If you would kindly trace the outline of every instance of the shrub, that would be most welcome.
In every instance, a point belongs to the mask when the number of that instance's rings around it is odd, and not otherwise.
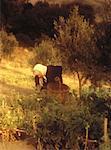
[[[23,111],[20,105],[17,104],[19,103],[15,100],[11,102],[7,101],[5,100],[7,99],[1,98],[0,101],[0,130],[2,134],[2,140],[5,141],[14,140],[15,138],[14,134],[15,134],[17,130],[19,130],[22,126],[24,120],[24,116]]]
[[[61,147],[62,145],[62,149],[72,149],[74,144],[77,144],[77,139],[79,135],[82,135],[85,139],[85,128],[88,123],[90,125],[90,129],[89,138],[94,139],[99,139],[101,135],[101,129],[102,117],[96,113],[95,114],[91,113],[90,108],[88,105],[83,104],[80,106],[77,105],[77,101],[74,100],[74,98],[72,102],[66,104],[68,105],[63,105],[54,100],[54,98],[47,98],[43,101],[45,102],[41,101],[39,104],[40,112],[41,119],[37,124],[37,130],[36,134],[37,138],[40,138],[42,143],[50,145]],[[97,128],[95,128],[96,126],[97,124]],[[51,148],[52,147],[48,148],[51,149]]]
[[[35,44],[35,49],[37,54],[37,58],[36,58],[38,63],[43,63],[48,65],[51,64],[56,65],[60,65],[61,63],[61,61],[59,51],[55,46],[53,41],[49,39],[45,39],[47,40],[42,40],[42,41],[39,45]]]
[[[18,46],[18,43],[14,35],[12,34],[8,34],[6,31],[2,30],[0,32],[0,40],[1,38],[0,47],[0,53],[1,57],[3,57],[10,56],[14,49],[14,48]]]
[[[72,150],[73,144],[77,144],[77,138],[80,134],[85,137],[85,128],[88,123],[90,126],[90,138],[95,139],[99,139],[101,135],[101,131],[102,117],[97,112],[93,113],[90,109],[91,109],[89,105],[84,103],[80,106],[76,100],[75,97],[70,97],[70,101],[63,105],[59,102],[55,100],[57,99],[55,97],[43,96],[42,94],[40,98],[37,94],[37,97],[27,100],[25,100],[21,101],[21,105],[25,113],[24,126],[25,130],[29,129],[28,130],[28,131],[31,135],[36,137],[36,139],[40,139],[41,143],[45,145],[49,146],[49,149],[53,148],[54,150],[55,146],[65,148],[71,148]],[[97,128],[94,127],[98,124]],[[39,97],[39,102],[38,100]]]
[[[77,137],[82,136],[85,141],[86,132],[85,130],[88,124],[89,128],[89,139],[101,140],[100,139],[103,133],[102,132],[103,119],[104,119],[102,114],[100,114],[96,108],[95,101],[91,101],[91,97],[84,97],[84,101],[78,103],[78,99],[72,95],[70,95],[69,100],[66,104],[62,104],[54,97],[41,93],[36,93],[34,94],[29,96],[28,98],[24,97],[18,97],[14,100],[9,101],[5,102],[4,100],[0,101],[0,107],[1,105],[0,114],[0,128],[2,131],[5,127],[6,130],[12,129],[17,129],[22,130],[22,129],[29,135],[27,136],[31,136],[35,137],[36,141],[40,142],[42,144],[40,145],[48,146],[48,148],[45,147],[46,150],[49,149],[55,149],[55,147],[59,148],[62,147],[62,149],[71,149],[76,148],[72,146],[77,144]]]

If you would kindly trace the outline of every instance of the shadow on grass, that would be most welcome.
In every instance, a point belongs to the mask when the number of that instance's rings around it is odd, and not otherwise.
[[[0,81],[0,94],[10,96],[11,94],[15,94],[16,93],[21,95],[28,96],[34,93],[34,89],[31,89],[27,87],[28,88],[19,87],[14,85],[8,84],[3,81]]]
[[[9,71],[15,73],[23,75],[27,75],[26,74],[21,72],[22,71],[17,71],[13,69],[1,66],[0,67],[1,69]]]

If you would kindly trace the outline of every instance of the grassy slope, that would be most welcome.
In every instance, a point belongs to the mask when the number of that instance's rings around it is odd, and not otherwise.
[[[34,55],[35,54],[31,52],[23,49],[16,49],[16,51],[13,55],[13,60],[2,60],[2,62],[0,64],[0,98],[1,100],[4,99],[7,101],[17,98],[19,98],[22,96],[29,97],[35,93],[35,87],[34,78],[32,72],[32,67],[33,67],[30,63],[32,59],[33,61]],[[19,141],[20,142],[2,143],[0,143],[0,150],[34,150],[34,149],[31,145],[27,145],[27,143],[22,141],[23,142]],[[72,86],[74,82],[72,79],[72,76],[71,78],[66,75],[63,75],[65,83],[67,83]],[[21,53],[22,51],[22,55]]]
[[[35,88],[34,77],[32,71],[33,65],[31,65],[32,60],[34,59],[35,55],[34,53],[23,49],[16,49],[16,51],[13,55],[14,59],[12,61],[6,60],[8,61],[4,60],[0,63],[0,98],[4,98],[9,99],[15,98],[17,96],[24,96],[29,97],[29,96],[34,94],[35,92]],[[78,81],[77,77],[70,74],[63,74],[63,80],[64,84],[68,85],[71,88],[69,89],[73,89],[78,92]],[[87,83],[85,86],[87,87]],[[22,50],[22,54],[21,52]]]
[[[22,54],[19,53],[21,53],[21,49],[18,49],[13,55],[13,61],[5,60],[3,60],[0,64],[0,90],[0,96],[6,97],[10,97],[14,95],[12,94],[20,94],[25,95],[33,93],[34,88],[33,87],[33,78],[31,70],[31,65],[29,63],[31,56],[32,58],[32,53],[24,50],[22,50]]]
[[[34,57],[34,54],[33,53],[26,50],[22,50],[22,55],[21,53],[21,49],[17,49],[16,51],[17,52],[13,54],[14,59],[12,61],[6,60],[8,61],[4,60],[0,63],[0,97],[8,98],[10,99],[15,97],[13,96],[28,96],[34,93],[35,91],[35,87],[34,78],[32,72],[32,67],[33,67],[30,63],[31,59],[32,61]],[[78,87],[78,83],[77,79],[74,80],[73,76],[69,75],[63,75],[63,79],[64,83],[71,87],[73,89],[77,89]]]
[[[25,142],[21,141],[23,142],[19,141],[15,141],[17,142],[12,142],[0,143],[0,150],[35,150],[35,148],[33,146],[29,145]]]
[[[26,96],[28,97],[29,95],[34,93],[33,79],[31,70],[31,66],[29,62],[32,57],[33,57],[33,53],[26,50],[21,49],[17,49],[13,56],[14,57],[12,61],[7,60],[2,60],[2,62],[0,64],[0,97],[1,99],[4,98],[7,100],[10,100],[16,98],[14,97],[22,96]],[[26,142],[22,141],[16,141],[12,142],[7,142],[1,143],[0,141],[0,150],[35,150],[35,148],[31,145]]]

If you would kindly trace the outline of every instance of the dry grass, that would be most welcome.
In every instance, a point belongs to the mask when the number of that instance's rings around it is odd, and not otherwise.
[[[7,97],[7,96],[9,97],[15,93],[25,94],[30,93],[29,94],[33,92],[34,88],[33,79],[31,64],[30,66],[29,60],[32,59],[32,53],[25,50],[24,51],[20,49],[18,49],[13,55],[13,61],[7,60],[2,60],[2,62],[0,64],[0,96]]]
[[[10,99],[14,97],[15,95],[26,96],[33,95],[35,91],[35,87],[34,78],[32,72],[32,67],[33,67],[30,63],[32,59],[33,59],[35,54],[34,53],[29,51],[25,49],[22,49],[22,52],[20,48],[19,48],[17,49],[16,50],[14,54],[13,52],[13,61],[5,60],[3,60],[0,64],[0,97],[10,98]],[[73,88],[78,94],[78,81],[77,77],[72,75],[73,74],[63,74],[63,80],[64,84],[68,85],[72,91]],[[86,87],[91,83],[87,82]]]
[[[2,62],[0,64],[0,96],[5,97],[11,98],[15,94],[21,95],[25,95],[27,96],[34,93],[35,84],[34,82],[34,78],[32,72],[32,67],[33,67],[30,63],[31,59],[35,58],[34,57],[34,53],[26,50],[27,49],[22,49],[22,51],[20,48],[16,49],[16,52],[14,52],[12,58],[13,56],[13,61],[7,60],[2,60]],[[71,89],[77,89],[78,87],[78,82],[76,78],[74,79],[75,78],[71,75],[67,74],[68,75],[63,75],[63,79],[64,83],[68,85]]]
[[[29,94],[27,95],[33,94],[35,85],[34,80],[34,78],[32,72],[32,66],[22,67],[16,67],[16,63],[12,62],[5,62],[1,64],[0,65],[0,71],[1,69],[0,76],[0,95],[7,97],[12,97],[14,93],[18,94],[22,95],[21,94],[25,95]],[[64,84],[68,85],[71,89],[73,89],[77,90],[78,88],[78,81],[76,77],[74,78],[72,75],[66,74],[64,75],[63,76],[63,80]]]
[[[22,141],[18,141],[14,142],[8,142],[0,143],[0,150],[35,150],[35,148],[31,145],[27,145],[27,143]]]
[[[34,77],[32,75],[32,67],[29,62],[29,60],[33,58],[33,54],[26,50],[22,51],[22,55],[21,57],[21,52],[19,49],[16,53],[16,56],[14,60],[13,61],[3,60],[0,64],[0,98],[2,97],[6,99],[6,100],[13,99],[18,95],[19,96],[23,96],[28,97],[34,94],[35,94],[34,85],[35,85],[34,81]],[[34,148],[26,143],[24,142],[16,142],[12,143],[12,142],[10,143],[0,143],[0,150],[34,150]],[[68,85],[71,89],[73,89],[78,92],[78,82],[77,77],[70,74],[63,74],[63,80],[64,84]],[[26,61],[23,61],[24,60]],[[87,87],[87,84],[86,85]]]

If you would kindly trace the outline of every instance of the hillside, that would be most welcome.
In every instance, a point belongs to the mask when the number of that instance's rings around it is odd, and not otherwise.
[[[82,0],[84,1],[76,0],[68,0],[70,1],[64,0],[60,0],[62,1],[57,0],[55,1],[43,1],[40,3],[38,3],[35,5],[30,4],[31,1],[28,2],[30,3],[26,3],[24,0],[22,4],[18,1],[17,2],[19,3],[14,3],[10,1],[11,2],[6,1],[6,4],[3,0],[2,3],[2,8],[3,8],[1,12],[3,18],[2,21],[1,27],[4,26],[8,32],[14,34],[19,42],[20,44],[20,46],[35,46],[33,45],[41,39],[38,38],[41,38],[41,35],[46,35],[50,37],[53,37],[55,33],[54,26],[54,21],[57,20],[58,20],[59,16],[64,16],[62,17],[67,18],[70,12],[70,10],[76,3],[79,7],[80,14],[81,14],[92,23],[101,21],[101,16],[103,16],[103,11],[101,11],[103,8],[104,4],[104,0]],[[43,3],[45,2],[49,2],[49,4],[49,6],[47,3]],[[56,5],[56,3],[58,4],[59,2],[59,5]],[[52,5],[50,5],[50,4],[54,4]],[[11,12],[10,10],[11,8]]]
[[[47,2],[50,4],[61,4],[59,5],[64,4],[77,3],[85,5],[88,5],[92,7],[97,15],[99,15],[101,9],[103,9],[103,7],[106,2],[106,0],[44,0],[46,1],[42,0],[32,0],[30,1],[34,6],[36,2],[37,4],[38,1]]]
[[[93,4],[97,5],[101,5],[101,3],[102,3],[106,0],[81,0],[83,1],[79,0],[41,0],[42,1],[44,2],[45,1],[51,3],[65,3],[78,2],[83,3],[92,4],[93,6]],[[30,0],[31,3],[34,4],[39,1],[40,1],[40,0]]]
[[[47,4],[45,0],[33,6],[29,1],[7,1],[2,0],[5,9],[2,9],[3,21],[1,26],[0,59],[0,150],[65,150],[86,149],[91,150],[101,149],[100,146],[110,146],[111,134],[111,87],[110,83],[111,79],[111,52],[111,31],[111,27],[109,22],[110,16],[110,7],[102,12],[102,17],[100,15],[100,10],[104,4],[104,0],[56,0],[46,0],[54,5]],[[52,82],[47,85],[47,89],[43,90],[38,90],[39,86],[35,87],[35,78],[33,72],[33,68],[36,63],[58,65],[62,64],[63,70],[62,76],[64,84],[57,84]],[[69,12],[73,5],[73,1],[77,3],[80,9],[75,8],[69,16]],[[59,19],[59,22],[54,25],[53,22]],[[47,73],[51,77],[50,67]],[[55,69],[53,75],[57,74]],[[58,78],[54,78],[58,82],[59,82]],[[101,21],[102,18],[106,23]],[[60,18],[60,20],[58,16],[64,16]],[[41,75],[45,75],[40,71]]]
[[[0,64],[0,96],[2,97],[11,99],[13,97],[17,95],[20,96],[26,96],[26,97],[32,94],[34,94],[35,90],[35,86],[33,73],[32,72],[33,66],[30,61],[32,61],[34,58],[34,52],[31,52],[26,49],[23,49],[20,48],[16,49],[12,57],[14,58],[11,60],[5,60],[4,58]],[[71,76],[63,74],[63,77],[64,83],[68,85],[72,89],[74,88],[76,91],[78,87],[78,82],[76,78],[75,81],[72,75],[69,75]],[[22,55],[21,53],[22,50]]]
[[[15,97],[13,96],[24,96],[28,97],[29,95],[33,95],[35,92],[35,83],[33,74],[32,70],[34,65],[35,53],[34,51],[29,51],[28,49],[22,48],[17,48],[12,55],[11,59],[3,59],[1,63],[0,64],[0,97],[5,97],[3,98],[10,99]],[[78,87],[79,85],[78,80],[76,75],[74,76],[70,73],[63,73],[63,76],[62,74],[64,84],[68,85],[71,88],[69,89],[76,91],[78,94]],[[84,86],[85,87],[91,83],[87,82]]]
[[[14,92],[15,94],[19,93],[28,95],[27,94],[27,93],[29,94],[33,92],[33,86],[31,80],[33,80],[32,77],[31,71],[31,67],[29,67],[28,60],[27,60],[30,54],[30,53],[25,51],[23,52],[22,50],[22,54],[24,55],[19,54],[19,58],[18,57],[14,58],[14,60],[13,61],[9,60],[8,61],[6,60],[2,60],[2,62],[0,64],[0,71],[1,69],[0,76],[0,84],[1,88],[0,95],[7,97],[9,97],[13,96]],[[21,53],[17,51],[16,51],[16,55],[18,55],[17,53]],[[15,55],[14,53],[13,55]]]

